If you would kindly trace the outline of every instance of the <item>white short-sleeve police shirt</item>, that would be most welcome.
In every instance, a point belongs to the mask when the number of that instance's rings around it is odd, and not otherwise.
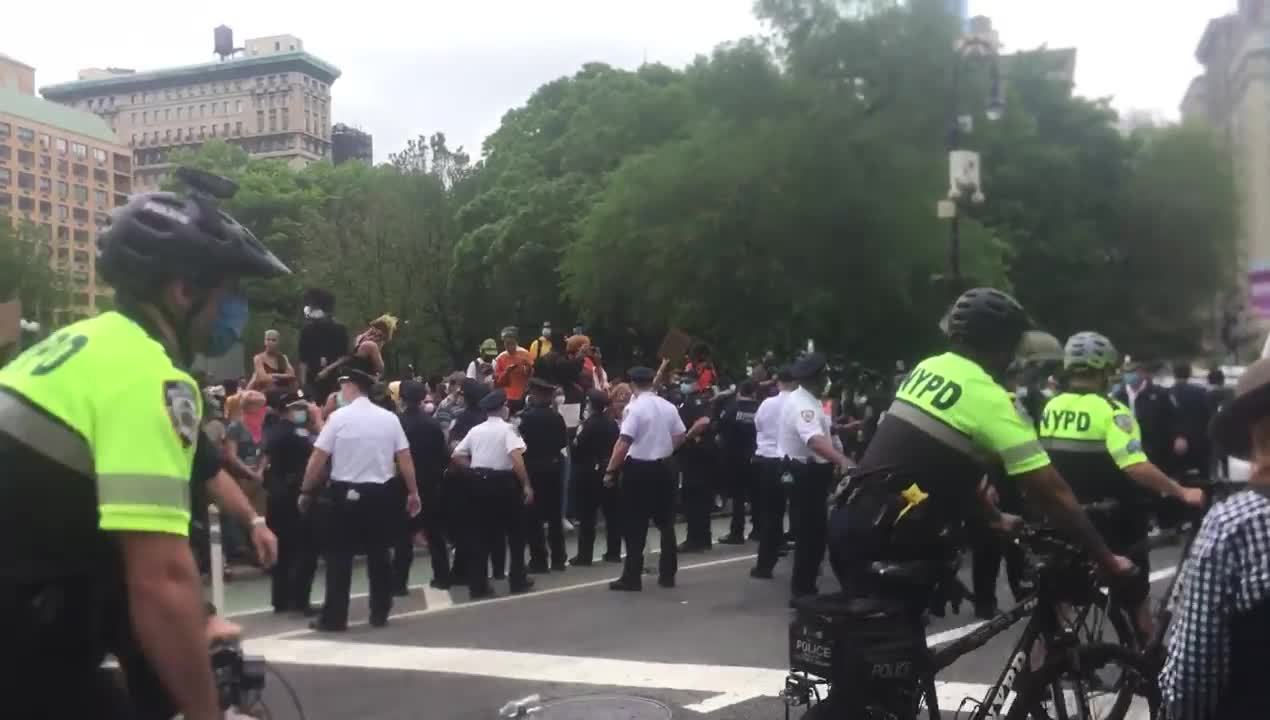
[[[790,393],[782,409],[780,428],[778,435],[778,450],[782,457],[804,462],[828,463],[808,446],[808,442],[818,435],[829,439],[833,438],[831,421],[824,412],[821,402],[805,388],[800,387]]]
[[[633,459],[643,461],[661,460],[670,457],[674,451],[673,436],[685,433],[686,429],[675,406],[652,392],[641,392],[629,404],[620,427],[620,435],[629,439],[631,443],[628,456]]]
[[[756,441],[756,456],[771,459],[781,458],[778,442],[783,408],[790,393],[782,390],[778,395],[767,398],[760,405],[755,415]]]
[[[331,480],[349,483],[386,483],[395,473],[395,454],[410,447],[398,417],[392,413],[375,405],[363,396],[333,413],[325,424],[314,445],[331,456]]]
[[[491,417],[484,422],[473,427],[456,447],[453,456],[465,455],[469,457],[473,468],[493,471],[511,471],[513,466],[510,454],[516,450],[525,451],[526,444],[514,427],[500,417]]]

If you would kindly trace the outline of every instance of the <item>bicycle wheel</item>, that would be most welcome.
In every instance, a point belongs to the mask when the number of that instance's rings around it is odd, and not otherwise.
[[[1020,680],[1021,686],[1005,716],[1010,720],[1160,720],[1160,695],[1155,673],[1142,657],[1120,646],[1108,644],[1094,644],[1076,648],[1074,659],[1070,652],[1052,658],[1037,671],[1025,674]]]

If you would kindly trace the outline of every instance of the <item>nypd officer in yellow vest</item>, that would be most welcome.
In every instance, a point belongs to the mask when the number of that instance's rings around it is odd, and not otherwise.
[[[284,275],[290,271],[246,229],[215,207],[215,198],[232,196],[232,182],[182,169],[192,194],[154,193],[137,195],[112,214],[110,225],[99,237],[98,272],[115,288],[118,310],[70,325],[30,349],[0,371],[0,567],[0,634],[16,662],[7,664],[5,682],[40,703],[26,710],[5,707],[15,717],[125,717],[125,710],[99,692],[98,668],[106,654],[144,659],[187,720],[221,716],[210,667],[200,580],[187,538],[190,516],[190,483],[197,447],[206,441],[200,431],[201,397],[186,368],[196,353],[224,354],[240,337],[248,312],[238,279]]]
[[[1068,390],[1050,399],[1044,408],[1039,429],[1041,443],[1056,468],[1065,476],[1081,503],[1093,504],[1108,500],[1115,500],[1114,507],[1106,510],[1090,509],[1090,515],[1114,552],[1125,552],[1146,538],[1151,504],[1141,501],[1139,487],[1163,496],[1173,497],[1197,508],[1203,505],[1203,490],[1180,486],[1149,461],[1143,451],[1140,429],[1131,409],[1107,396],[1111,374],[1118,365],[1118,354],[1109,339],[1095,332],[1081,332],[1068,339],[1063,350]],[[1142,597],[1136,612],[1137,627],[1144,638],[1153,633],[1147,594],[1148,554],[1144,548],[1128,556],[1143,571],[1135,596]]]

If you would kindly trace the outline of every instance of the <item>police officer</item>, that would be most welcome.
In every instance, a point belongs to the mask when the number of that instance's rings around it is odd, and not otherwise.
[[[682,554],[711,550],[713,542],[710,516],[714,506],[715,494],[713,483],[715,466],[715,450],[711,435],[711,408],[709,400],[704,391],[698,389],[698,374],[694,371],[687,371],[681,375],[678,389],[681,402],[678,412],[682,423],[687,430],[684,442],[675,453],[683,479],[683,510],[687,525],[685,541],[677,548]]]
[[[410,447],[423,507],[419,515],[409,521],[399,537],[393,553],[394,589],[398,597],[408,594],[410,569],[414,554],[414,534],[421,530],[428,541],[433,575],[430,586],[437,589],[448,589],[451,582],[449,555],[445,522],[445,501],[442,490],[443,472],[448,464],[449,452],[440,422],[424,412],[422,406],[427,396],[426,385],[414,380],[407,380],[400,385],[400,396],[403,407],[400,417],[400,421]]]
[[[620,433],[605,471],[604,481],[607,486],[614,487],[621,472],[621,503],[625,521],[627,554],[623,574],[608,587],[615,591],[642,591],[643,560],[649,520],[659,529],[661,547],[658,584],[664,587],[674,587],[677,568],[677,552],[674,523],[675,479],[668,462],[676,449],[684,443],[687,431],[675,407],[654,392],[655,371],[645,367],[635,367],[629,373],[633,396],[620,427]]]
[[[826,361],[823,354],[812,352],[799,359],[790,371],[800,386],[791,392],[783,405],[778,439],[778,450],[792,479],[790,503],[797,533],[791,587],[793,598],[817,594],[817,577],[826,551],[827,535],[827,512],[826,503],[836,467],[843,472],[851,465],[832,432],[832,423],[816,393],[825,386]]]
[[[606,549],[603,558],[605,562],[621,562],[622,521],[618,514],[617,489],[603,486],[603,472],[619,435],[618,422],[607,412],[610,402],[608,392],[592,388],[588,393],[589,413],[581,425],[574,441],[572,456],[572,467],[577,499],[579,527],[578,554],[569,562],[573,565],[588,566],[592,565],[596,527],[597,511],[602,510],[605,518]]]
[[[494,390],[479,401],[479,408],[487,414],[487,420],[473,428],[457,445],[452,456],[454,464],[474,471],[467,475],[469,513],[465,525],[469,533],[467,566],[470,597],[474,600],[492,596],[494,592],[486,575],[487,562],[492,548],[506,541],[510,552],[509,585],[511,593],[526,593],[534,583],[525,570],[525,508],[534,502],[534,494],[524,460],[525,442],[507,421],[509,414],[507,396],[503,390]]]
[[[443,483],[446,502],[446,516],[450,522],[450,533],[455,549],[451,570],[452,578],[467,578],[468,539],[472,536],[468,528],[463,527],[463,521],[475,512],[470,506],[469,491],[471,487],[470,469],[451,464],[445,472]],[[462,381],[460,392],[464,407],[455,417],[450,427],[447,438],[450,455],[471,429],[484,422],[489,415],[479,407],[479,402],[492,390],[487,383],[469,378]],[[493,566],[493,575],[496,580],[505,579],[506,555],[506,542],[499,542],[491,548],[490,559]]]
[[[265,472],[264,479],[267,496],[266,520],[278,538],[279,548],[277,562],[271,573],[272,606],[275,612],[299,611],[307,615],[311,613],[310,600],[317,562],[317,549],[310,519],[300,514],[297,507],[301,484],[314,442],[322,427],[322,420],[316,405],[310,402],[302,390],[277,392],[270,397],[271,405],[279,415],[264,431]]]
[[[751,381],[745,381],[738,386],[737,395],[726,403],[720,415],[720,433],[723,441],[721,450],[729,486],[732,508],[732,516],[729,534],[718,541],[725,544],[743,544],[745,540],[746,505],[749,501],[753,538],[759,537],[761,520],[758,499],[758,466],[754,462],[756,443],[755,417],[761,402],[755,397],[756,385]]]
[[[373,375],[351,368],[340,380],[340,392],[347,403],[339,412],[333,413],[319,435],[306,469],[298,507],[306,513],[322,489],[322,511],[315,519],[323,536],[326,571],[326,594],[320,617],[311,624],[313,630],[336,632],[346,630],[353,554],[366,553],[370,592],[370,625],[382,628],[387,622],[393,598],[389,548],[402,523],[399,495],[390,485],[395,461],[407,488],[406,508],[410,518],[420,513],[421,505],[409,443],[395,414],[374,405],[367,396],[376,382]],[[328,458],[331,462],[330,481],[322,488],[322,477]]]
[[[784,523],[787,498],[787,488],[783,480],[783,457],[779,449],[780,423],[787,398],[797,386],[789,366],[783,366],[777,370],[776,376],[779,392],[763,401],[755,415],[756,450],[754,460],[758,470],[760,494],[759,508],[763,514],[759,523],[760,535],[757,561],[750,575],[760,579],[771,579],[773,569],[784,546]]]
[[[562,451],[568,443],[565,421],[555,409],[553,401],[557,387],[538,377],[530,379],[528,405],[521,415],[518,430],[526,445],[524,459],[536,501],[527,511],[527,542],[530,554],[529,573],[547,573],[550,558],[550,570],[565,571],[567,564],[563,527],[563,498]],[[548,528],[544,537],[544,525]]]

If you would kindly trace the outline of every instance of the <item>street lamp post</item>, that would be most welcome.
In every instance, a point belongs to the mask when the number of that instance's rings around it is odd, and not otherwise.
[[[960,292],[962,284],[960,222],[960,202],[966,193],[970,193],[972,203],[979,204],[985,199],[979,184],[979,154],[964,150],[961,146],[963,133],[970,130],[972,116],[962,116],[960,108],[961,83],[963,66],[980,59],[988,59],[991,86],[986,113],[988,120],[998,120],[1003,113],[1004,106],[1001,96],[999,57],[995,44],[982,37],[967,35],[960,39],[957,46],[957,56],[954,64],[950,122],[947,139],[950,171],[950,185],[949,198],[951,205],[948,269],[954,293]]]

